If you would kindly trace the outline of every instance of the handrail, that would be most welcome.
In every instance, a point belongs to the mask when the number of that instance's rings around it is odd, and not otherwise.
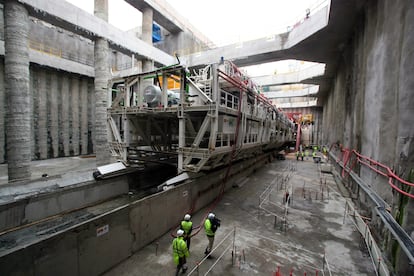
[[[375,240],[368,226],[360,215],[350,203],[346,200],[345,210],[345,214],[349,214],[349,210],[353,212],[354,214],[352,222],[356,228],[363,237],[368,249],[371,259],[372,263],[377,275],[386,275],[386,276],[390,275],[389,271],[385,264],[385,262],[381,262],[381,258],[382,254],[380,249]],[[362,225],[363,227],[359,226]]]

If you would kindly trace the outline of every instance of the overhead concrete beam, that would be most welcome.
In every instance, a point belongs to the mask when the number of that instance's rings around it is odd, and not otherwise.
[[[318,100],[308,100],[310,101],[298,102],[282,103],[276,104],[277,108],[298,108],[311,107],[318,106],[317,101]]]
[[[271,99],[280,98],[291,98],[307,96],[316,96],[319,90],[319,86],[317,85],[313,85],[309,87],[304,89],[296,90],[274,91],[264,92],[264,94],[267,98]]]
[[[259,64],[261,63],[289,59],[295,56],[295,46],[300,42],[308,38],[328,25],[329,11],[329,6],[323,8],[287,33],[279,34],[273,36],[229,45],[202,52],[192,54],[182,58],[185,63],[188,67],[198,67],[220,61],[222,56],[225,60],[230,60],[239,66],[246,66]]]
[[[126,0],[124,1],[143,13],[145,9],[150,8],[153,10],[153,19],[159,24],[167,30],[172,33],[177,33],[181,31],[184,31],[186,27],[183,23],[178,20],[177,14],[173,15],[166,5],[160,1],[136,0]]]
[[[325,64],[318,64],[311,66],[302,70],[293,72],[278,74],[264,76],[252,77],[253,81],[259,85],[264,86],[274,86],[278,85],[287,84],[299,83],[312,78],[324,75],[325,71]]]
[[[46,66],[60,70],[66,71],[67,72],[74,73],[90,77],[94,77],[94,67],[66,59],[44,53],[31,49],[29,49],[29,59],[30,63],[34,63],[38,64],[42,66]],[[0,41],[0,57],[5,55],[4,45],[4,41]]]
[[[128,55],[134,54],[139,58],[145,58],[153,60],[157,65],[169,65],[175,63],[175,58],[160,50],[140,40],[132,35],[122,31],[102,20],[65,1],[43,0],[17,0],[26,6],[31,16],[35,17],[61,28],[88,38],[92,40],[96,37],[100,37],[108,40],[112,49],[119,51]]]
[[[147,8],[151,8],[153,11],[153,19],[166,30],[172,33],[185,32],[190,32],[199,40],[209,45],[212,44],[211,40],[203,34],[196,28],[185,18],[177,11],[170,4],[164,0],[124,0],[129,4],[137,9],[142,12]]]

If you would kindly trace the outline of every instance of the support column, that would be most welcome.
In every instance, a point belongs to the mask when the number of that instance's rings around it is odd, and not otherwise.
[[[0,133],[0,164],[5,162],[5,149],[4,151],[5,145],[5,130],[4,132],[5,126],[6,107],[5,100],[4,77],[4,65],[1,61],[0,64],[0,131],[1,129]]]
[[[61,137],[60,140],[61,140],[63,156],[70,156],[69,144],[70,138],[69,131],[70,133],[69,126],[69,111],[70,99],[69,94],[70,94],[69,90],[70,86],[70,75],[66,73],[64,73],[62,77],[62,86],[61,90],[62,98],[61,121],[60,123],[61,129],[60,133]]]
[[[151,45],[152,45],[152,36],[153,16],[153,10],[150,8],[145,8],[142,15],[142,40],[147,43]],[[154,68],[154,64],[152,60],[143,60],[142,69],[143,72],[152,71]]]
[[[81,140],[80,147],[80,154],[84,155],[88,153],[88,112],[89,114],[88,105],[88,81],[85,77],[81,80],[80,87],[80,106],[81,110],[80,115],[80,142]]]
[[[79,105],[80,105],[79,100],[79,93],[80,95],[79,89],[80,85],[79,84],[79,76],[73,76],[71,80],[71,97],[70,101],[71,109],[70,113],[71,127],[71,132],[70,136],[71,138],[70,149],[70,153],[73,157],[79,155],[80,135],[79,116],[80,112]]]
[[[109,51],[109,44],[105,39],[97,37],[95,40],[94,52],[95,66],[95,78],[94,82],[95,88],[95,98],[96,102],[95,109],[95,139],[96,161],[97,166],[104,165],[110,163],[110,151],[108,141],[107,107],[109,107],[108,100],[110,88],[108,85],[110,76]],[[108,22],[108,0],[95,0],[95,4],[94,15]]]
[[[8,177],[10,182],[19,180],[30,179],[31,175],[31,170],[30,166],[31,158],[31,144],[30,140],[31,122],[30,114],[31,106],[31,97],[29,87],[29,53],[28,44],[29,22],[28,12],[24,6],[16,1],[10,0],[6,0],[4,4],[4,18],[5,24],[4,28],[5,34],[5,83],[6,93],[8,100],[6,137],[7,143]]]
[[[50,141],[51,145],[48,145],[48,158],[57,158],[59,154],[59,131],[60,127],[59,122],[59,103],[58,99],[60,92],[59,85],[60,81],[58,72],[52,72],[50,80],[50,88],[48,92],[48,109],[47,107],[48,113],[48,129],[49,137],[48,141]]]

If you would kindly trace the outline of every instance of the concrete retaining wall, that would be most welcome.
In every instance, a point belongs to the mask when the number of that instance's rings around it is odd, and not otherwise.
[[[127,193],[129,189],[126,177],[119,177],[108,180],[98,181],[91,181],[64,188],[52,187],[48,190],[31,196],[22,196],[18,199],[10,199],[10,203],[2,203],[0,206],[0,232],[15,227],[31,223],[54,215],[63,213],[90,205],[94,203],[98,202]]]
[[[193,182],[180,185],[174,188],[131,203],[125,206],[103,215],[98,218],[44,240],[16,251],[0,258],[0,275],[86,275],[91,276],[100,274],[117,264],[138,250],[161,236],[177,225],[184,213],[190,209],[194,200],[196,200],[194,212],[211,203],[219,193],[221,186],[221,179],[227,174],[225,169],[200,178]],[[233,166],[230,176],[234,174],[225,185],[227,190],[240,179],[250,174],[256,169],[262,166],[268,161],[270,157],[263,157],[245,161]],[[108,232],[100,236],[97,235],[97,229],[103,226],[107,226]]]
[[[414,68],[414,55],[412,48],[414,41],[414,2],[408,0],[388,1],[370,1],[356,23],[355,32],[351,41],[346,45],[333,88],[324,104],[323,125],[324,132],[322,140],[332,143],[338,141],[348,148],[354,149],[397,170],[397,173],[406,177],[414,165],[414,117],[414,82],[412,75]],[[368,169],[361,169],[360,176],[363,181],[370,184],[375,190],[388,204],[392,205],[393,213],[401,218],[401,223],[410,236],[414,236],[414,201],[406,201],[389,186],[387,178],[379,176]],[[388,245],[390,262],[394,264],[397,272],[404,276],[408,267],[403,258],[397,258],[399,250],[392,250],[393,240]],[[377,231],[382,238],[386,239],[382,226],[378,225]]]
[[[31,64],[30,71],[30,90],[32,107],[31,112],[32,123],[30,137],[31,135],[31,144],[32,160],[39,160],[51,158],[72,156],[89,154],[94,152],[94,107],[95,103],[93,79],[78,75],[46,68]],[[5,110],[7,107],[7,100],[4,90],[4,82],[2,78],[4,71],[4,67],[3,60],[1,60],[0,71],[0,117],[0,163],[4,163],[7,159],[5,151],[6,144],[5,137]]]
[[[88,94],[93,94],[93,79],[40,67],[32,65],[31,72],[31,91],[33,98],[33,122],[32,159],[35,160],[92,153],[93,147],[93,117],[90,113],[94,112],[89,101],[94,99]]]

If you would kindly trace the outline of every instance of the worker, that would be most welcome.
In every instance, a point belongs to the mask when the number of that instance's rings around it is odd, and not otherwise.
[[[313,160],[315,163],[319,163],[320,159],[320,157],[318,156],[316,151],[315,150],[312,154]]]
[[[220,220],[216,217],[214,213],[209,213],[204,223],[204,226],[205,232],[209,242],[207,248],[206,248],[204,253],[207,257],[208,254],[208,258],[212,258],[211,257],[210,253],[213,247],[214,241],[215,233],[218,227],[220,227]]]
[[[305,155],[303,151],[301,151],[301,161],[305,160],[304,159],[304,155]]]
[[[177,236],[173,241],[173,246],[172,244],[173,250],[173,258],[174,262],[177,266],[176,272],[175,276],[179,275],[181,268],[183,273],[187,272],[186,257],[189,257],[189,252],[187,248],[186,243],[183,238],[184,232],[181,228],[177,232]]]
[[[193,224],[190,220],[192,215],[186,214],[183,221],[181,221],[180,227],[184,232],[183,238],[186,243],[188,251],[189,250],[190,250],[191,237],[191,233],[193,229]]]
[[[297,162],[299,160],[299,156],[300,152],[298,151],[296,152],[296,156]]]
[[[285,194],[285,203],[288,203],[289,205],[290,201],[290,196],[289,191],[286,191]]]

